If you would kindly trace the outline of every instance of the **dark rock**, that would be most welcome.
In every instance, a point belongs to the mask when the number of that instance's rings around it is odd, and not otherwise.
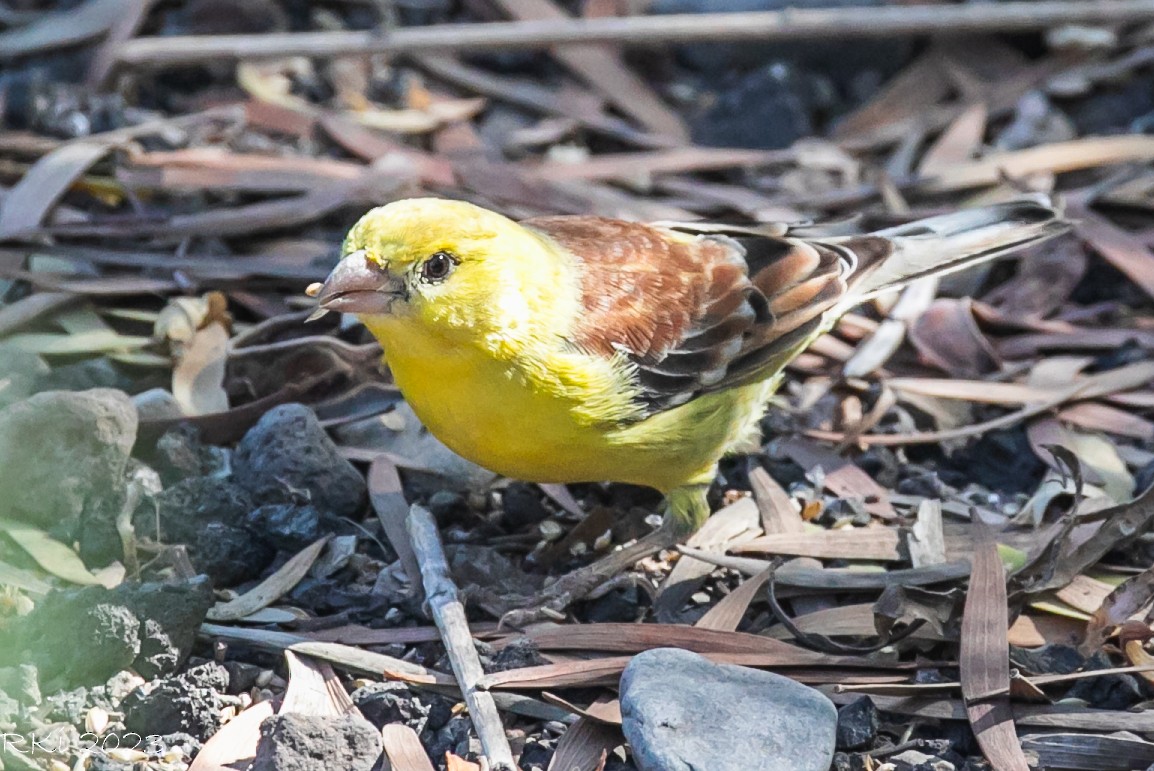
[[[1154,461],[1151,461],[1136,472],[1134,476],[1134,488],[1133,495],[1136,497],[1154,484]]]
[[[271,565],[276,551],[246,529],[212,521],[201,529],[199,536],[190,546],[191,561],[198,571],[210,576],[215,586],[222,587],[233,586],[258,577]]]
[[[556,749],[538,741],[530,740],[524,746],[519,761],[521,767],[527,771],[545,771],[549,766]]]
[[[123,595],[102,587],[94,586],[76,590],[52,592],[19,624],[15,650],[0,651],[0,657],[10,654],[22,655],[38,667],[46,690],[51,690],[98,683],[131,666],[140,652],[140,621],[124,601]]]
[[[1057,644],[1048,644],[1038,648],[1021,648],[1011,645],[1010,658],[1012,665],[1022,670],[1026,675],[1070,674],[1081,669],[1087,663],[1085,658],[1075,647]]]
[[[183,582],[168,584],[150,583],[137,586],[125,585],[117,589],[127,596],[127,602],[140,622],[140,650],[133,668],[144,677],[150,679],[175,672],[187,659],[192,650],[197,630],[214,601],[211,583],[204,575]]]
[[[840,45],[829,41],[745,43],[696,43],[676,47],[678,58],[691,68],[710,75],[718,75],[734,69],[755,67],[773,60],[786,60],[809,66],[819,66],[840,79],[849,80],[866,72],[874,72],[880,81],[903,64],[913,48],[906,40],[888,40],[883,43],[859,40],[849,45]],[[783,10],[789,8],[835,8],[860,5],[877,6],[888,5],[887,0],[871,0],[861,3],[856,0],[655,0],[650,9],[654,14],[704,13]]]
[[[198,477],[223,477],[229,460],[227,450],[204,444],[199,437],[199,431],[192,424],[184,423],[166,431],[157,441],[152,461],[165,483],[171,485],[186,479]]]
[[[262,506],[249,513],[245,519],[245,526],[255,535],[278,549],[292,552],[296,552],[314,542],[322,536],[321,514],[314,506],[305,504],[282,503]]]
[[[541,655],[537,644],[531,639],[527,637],[517,637],[509,642],[493,657],[490,666],[486,668],[486,672],[491,673],[527,667],[543,665],[549,663]]]
[[[1127,674],[1109,674],[1096,677],[1078,680],[1067,693],[1065,697],[1084,700],[1094,709],[1126,711],[1144,699],[1143,689],[1135,676]],[[1085,670],[1111,669],[1112,665],[1107,656],[1099,651],[1086,661]]]
[[[22,519],[46,528],[74,529],[82,512],[108,498],[115,498],[122,494],[124,473],[136,435],[137,415],[131,401],[123,392],[102,389],[79,393],[57,392],[42,393],[0,410],[0,489],[5,491],[6,516]]]
[[[583,618],[589,623],[632,623],[636,621],[640,613],[641,593],[635,585],[630,585],[614,589],[584,604]]]
[[[787,147],[799,139],[814,134],[812,94],[819,93],[810,79],[792,67],[779,63],[760,68],[730,80],[710,95],[710,104],[691,118],[691,134],[695,143],[706,146],[775,149]]]
[[[505,489],[502,496],[503,518],[505,526],[511,529],[519,529],[535,525],[547,518],[550,514],[541,501],[541,494],[539,488],[525,483],[513,482]]]
[[[431,758],[444,758],[447,751],[462,757],[467,757],[469,753],[469,747],[472,728],[469,718],[459,715],[450,719],[443,727],[429,735],[428,730],[421,738],[427,752]]]
[[[252,688],[256,686],[257,680],[262,671],[261,667],[249,663],[232,660],[222,663],[229,675],[229,688],[228,693],[235,695],[250,692]]]
[[[863,696],[838,709],[837,730],[837,748],[845,750],[857,749],[869,746],[877,736],[879,721],[877,710],[869,696]]]
[[[260,503],[290,502],[301,496],[326,515],[337,517],[356,517],[366,500],[366,484],[360,473],[341,455],[310,409],[300,404],[285,404],[272,409],[247,433],[238,446],[234,455],[234,474],[236,479]]]
[[[427,504],[429,510],[440,527],[444,528],[456,524],[464,524],[468,519],[469,512],[467,503],[463,495],[457,492],[449,490],[438,490],[429,497]]]
[[[780,675],[732,665],[714,664],[698,654],[678,649],[652,649],[635,656],[623,672],[620,685],[623,730],[632,747],[634,760],[641,771],[667,771],[700,768],[721,771],[749,769],[752,757],[762,771],[827,771],[833,757],[838,713],[830,701],[820,693]]]
[[[336,768],[345,771],[371,771],[383,751],[379,732],[364,719],[350,715],[338,717],[309,715],[290,713],[267,718],[261,725],[261,740],[250,771],[329,771]]]
[[[231,478],[223,476],[205,476],[185,479],[164,490],[156,499],[157,512],[148,504],[142,505],[135,514],[134,521],[138,533],[155,533],[157,516],[160,523],[160,538],[166,542],[182,543],[194,546],[202,540],[203,527],[208,523],[215,522],[235,526],[241,525],[250,511],[257,507],[248,492]]]
[[[988,431],[973,442],[949,456],[948,464],[957,470],[966,472],[968,479],[990,489],[1008,494],[1019,493],[1034,493],[1047,467],[1034,453],[1022,428]]]
[[[143,736],[186,733],[200,740],[206,739],[219,729],[222,704],[217,696],[228,688],[228,672],[218,664],[209,663],[190,668],[182,674],[150,682],[131,692],[121,705],[126,728]]]
[[[1148,77],[1126,78],[1116,85],[1096,88],[1086,97],[1065,105],[1067,112],[1079,135],[1130,133],[1132,124],[1154,110],[1154,86]]]
[[[356,690],[351,696],[353,702],[360,710],[365,719],[378,728],[393,723],[404,723],[419,733],[426,727],[429,710],[405,683],[393,681],[371,683]]]

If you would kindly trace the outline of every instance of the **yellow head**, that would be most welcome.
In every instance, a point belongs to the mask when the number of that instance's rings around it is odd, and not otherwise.
[[[457,343],[465,338],[490,345],[505,345],[533,334],[544,317],[569,310],[556,307],[571,293],[562,288],[575,286],[572,265],[544,239],[503,216],[462,201],[426,198],[401,200],[369,211],[350,231],[342,247],[342,259],[319,293],[321,308],[354,313],[383,341],[400,339],[405,334],[422,333]]]

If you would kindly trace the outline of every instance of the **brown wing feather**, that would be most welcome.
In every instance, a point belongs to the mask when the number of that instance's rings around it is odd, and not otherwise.
[[[524,225],[551,238],[580,259],[583,277],[583,302],[586,312],[572,332],[571,342],[583,350],[609,356],[621,351],[636,365],[639,398],[650,414],[682,404],[701,394],[757,380],[787,362],[820,326],[822,314],[837,303],[845,291],[846,257],[836,249],[775,235],[712,226],[704,234],[684,225],[676,229],[698,236],[691,239],[669,228],[595,217],[548,217],[524,221]]]

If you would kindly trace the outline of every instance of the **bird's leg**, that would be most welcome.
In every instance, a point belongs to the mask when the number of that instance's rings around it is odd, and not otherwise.
[[[707,485],[691,485],[671,492],[662,524],[658,529],[630,544],[607,555],[588,565],[562,576],[529,599],[524,608],[509,611],[501,619],[501,626],[523,627],[534,622],[557,618],[570,604],[586,597],[601,585],[628,569],[637,562],[676,545],[697,530],[708,516],[709,511],[705,496]]]

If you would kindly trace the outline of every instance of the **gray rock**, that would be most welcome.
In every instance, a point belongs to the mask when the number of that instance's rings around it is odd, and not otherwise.
[[[341,456],[310,408],[300,404],[285,404],[270,410],[245,436],[237,447],[234,457],[234,477],[260,504],[290,502],[302,495],[322,513],[337,517],[356,517],[364,504],[367,493],[364,479],[352,464]]]
[[[382,743],[379,731],[363,718],[351,715],[336,717],[290,713],[270,717],[261,724],[261,740],[250,771],[328,771],[333,768],[348,771],[370,771],[376,764],[382,752]]]
[[[641,771],[690,771],[707,768],[711,771],[744,771],[752,767],[765,771],[827,771],[833,758],[837,717],[836,709],[824,695],[783,676],[738,666],[713,663],[696,653],[666,647],[637,654],[623,672],[620,684],[623,729],[632,749],[634,761]]]
[[[62,528],[71,533],[83,511],[122,493],[125,469],[137,432],[137,412],[130,399],[122,392],[105,388],[81,392],[45,392],[0,410],[0,489],[5,491],[6,514],[46,528]]]
[[[37,391],[43,379],[50,371],[47,365],[39,356],[19,349],[14,346],[0,343],[0,361],[3,365],[0,369],[0,408],[4,407],[27,398]]]
[[[176,398],[168,390],[161,388],[154,388],[132,396],[132,400],[136,407],[140,421],[176,420],[184,416],[180,405]]]

